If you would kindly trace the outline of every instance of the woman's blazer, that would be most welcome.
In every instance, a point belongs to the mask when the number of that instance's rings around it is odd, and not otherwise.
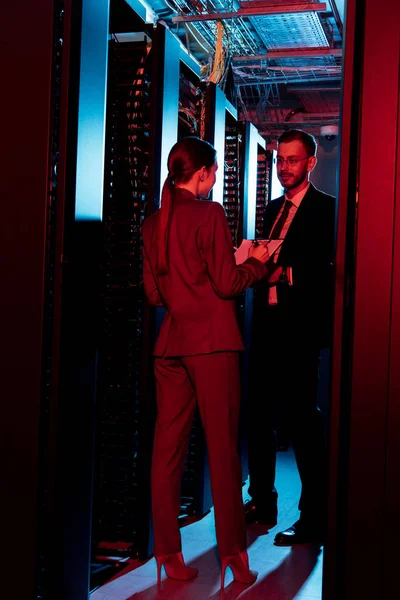
[[[177,187],[168,240],[168,274],[160,276],[157,272],[157,231],[160,215],[158,211],[146,219],[142,227],[143,243],[143,274],[145,291],[150,303],[157,306],[165,306],[166,312],[154,349],[154,355],[167,357],[206,354],[221,351],[235,351],[244,349],[242,338],[237,323],[234,297],[267,274],[267,267],[255,258],[250,258],[238,267],[235,262],[231,235],[223,207],[218,203],[200,200],[187,190]]]

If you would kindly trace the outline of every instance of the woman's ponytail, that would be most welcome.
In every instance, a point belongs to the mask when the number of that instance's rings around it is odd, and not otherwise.
[[[163,186],[161,200],[160,217],[158,231],[158,254],[157,269],[159,275],[165,275],[168,271],[168,240],[175,190],[173,182],[173,175],[169,174],[165,181]]]

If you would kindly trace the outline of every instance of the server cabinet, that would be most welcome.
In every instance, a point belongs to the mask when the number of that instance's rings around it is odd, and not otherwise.
[[[272,157],[270,152],[262,145],[258,145],[257,156],[257,183],[256,206],[256,214],[255,235],[256,239],[262,239],[263,225],[263,215],[270,196],[270,178]]]
[[[152,81],[156,82],[156,88],[152,97],[151,108],[151,121],[154,134],[154,141],[151,153],[151,163],[154,167],[154,172],[150,182],[149,192],[153,203],[153,210],[157,209],[160,204],[162,186],[168,174],[167,160],[170,149],[179,138],[185,135],[199,135],[201,123],[201,110],[202,96],[200,82],[200,65],[187,51],[178,38],[159,22],[152,35],[153,45],[153,54]]]
[[[196,136],[204,140],[205,112],[205,89],[199,78],[198,74],[191,69],[180,59],[179,87],[178,130],[178,139],[187,136]]]
[[[151,169],[149,165],[150,137],[150,104],[151,40],[143,33],[136,36],[140,41],[121,43],[112,38],[109,43],[107,117],[103,222],[103,276],[101,334],[98,377],[93,537],[97,554],[113,551],[141,557],[148,556],[152,551],[152,541],[150,515],[150,466],[155,414],[155,407],[150,381],[151,359],[148,342],[152,331],[149,311],[145,303],[142,281],[141,226],[149,207],[148,180]]]
[[[228,139],[226,129],[228,125],[235,130],[237,119],[237,109],[230,103],[221,89],[213,83],[208,83],[206,87],[205,110],[205,140],[214,145],[217,153],[217,159],[220,166],[216,174],[216,182],[211,193],[212,200],[224,205],[224,193],[228,187],[228,179],[233,178],[237,183],[239,179],[237,172],[238,166],[237,161],[238,157],[235,149],[234,130]],[[225,204],[232,204],[232,206],[239,203],[239,190],[235,187],[235,195],[236,199],[233,203],[225,201]],[[232,219],[231,230],[233,234],[236,227],[233,223],[234,219],[234,211],[232,211]],[[226,201],[228,198],[229,194],[225,194]],[[230,152],[229,156],[225,152]],[[237,226],[238,235],[239,230]]]
[[[230,113],[226,112],[225,133],[224,168],[223,203],[232,237],[232,242],[234,247],[238,247],[243,239],[243,232],[244,204],[247,200],[244,195],[243,190],[244,180],[243,149],[243,131],[242,124]]]

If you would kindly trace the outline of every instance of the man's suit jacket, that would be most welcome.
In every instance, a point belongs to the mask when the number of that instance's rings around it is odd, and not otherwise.
[[[315,332],[320,338],[323,345],[327,343],[332,326],[334,283],[334,272],[335,198],[315,188],[311,183],[296,213],[282,245],[278,260],[279,265],[292,267],[293,286],[288,289],[283,289],[284,284],[278,284],[278,307],[280,295],[285,291],[286,306],[291,312],[292,317],[302,321],[310,332]],[[264,216],[263,237],[268,238],[278,214],[284,202],[284,195],[266,205]]]
[[[160,212],[158,211],[145,220],[142,231],[143,239],[143,275],[146,294],[151,304],[166,307],[166,313],[155,346],[154,355],[167,357],[206,354],[219,351],[235,351],[244,349],[237,322],[235,304],[232,298],[266,275],[268,269],[259,261],[251,257],[241,265],[237,266],[234,257],[231,235],[223,207],[217,203],[200,200],[187,191],[177,187],[168,242],[169,273],[161,276],[157,273],[157,234]]]

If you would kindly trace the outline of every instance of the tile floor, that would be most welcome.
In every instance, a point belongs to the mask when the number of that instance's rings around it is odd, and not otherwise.
[[[202,600],[210,599],[242,600],[320,600],[322,583],[322,550],[311,545],[304,545],[292,548],[273,546],[275,533],[289,526],[298,518],[297,503],[299,495],[300,484],[292,452],[278,452],[277,486],[279,494],[279,524],[269,531],[261,526],[248,527],[248,550],[251,568],[259,572],[258,579],[254,585],[248,586],[234,582],[230,570],[227,571],[224,591],[220,590],[220,568],[216,552],[215,532],[212,511],[202,519],[181,528],[184,556],[187,564],[198,568],[200,572],[198,578],[190,582],[179,582],[164,578],[159,590],[156,586],[156,567],[154,557],[143,564],[133,560],[115,578],[93,592],[90,597],[91,600]],[[245,486],[243,499],[247,499]]]

